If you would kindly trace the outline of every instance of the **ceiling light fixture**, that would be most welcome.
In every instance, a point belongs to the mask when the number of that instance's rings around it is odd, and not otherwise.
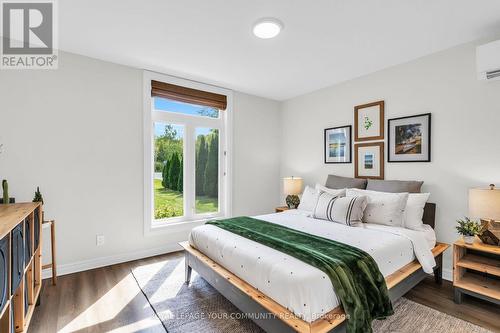
[[[278,20],[274,18],[263,18],[258,21],[254,24],[253,31],[254,35],[259,38],[266,39],[274,38],[280,33],[283,28],[283,24]]]

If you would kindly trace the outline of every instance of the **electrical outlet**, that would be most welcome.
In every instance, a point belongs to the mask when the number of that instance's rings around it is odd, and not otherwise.
[[[97,246],[101,246],[104,245],[105,241],[105,236],[103,235],[96,235],[96,244]]]

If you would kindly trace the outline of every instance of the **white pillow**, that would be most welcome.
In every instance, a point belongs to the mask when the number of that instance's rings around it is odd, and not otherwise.
[[[411,193],[410,192],[405,210],[404,227],[415,230],[419,231],[423,230],[423,222],[422,218],[424,213],[424,208],[427,201],[431,193]]]
[[[321,192],[325,192],[333,195],[336,196],[342,197],[345,196],[346,190],[347,189],[334,189],[328,188],[317,183],[315,189]]]
[[[312,213],[314,211],[317,201],[318,201],[319,191],[309,186],[306,186],[304,190],[301,198],[300,203],[297,209],[305,211]]]
[[[315,208],[313,217],[319,219],[327,220],[349,226],[353,226],[362,221],[363,213],[367,205],[367,199],[365,196],[353,197],[344,197],[336,196],[326,192],[321,192],[319,196],[317,204]]]
[[[347,189],[346,194],[347,197],[362,196],[366,196],[368,199],[368,203],[363,216],[363,222],[381,224],[390,226],[403,227],[403,220],[408,197],[408,193],[390,193],[356,189]]]

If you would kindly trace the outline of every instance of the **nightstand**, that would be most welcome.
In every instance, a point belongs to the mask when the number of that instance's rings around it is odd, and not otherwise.
[[[276,213],[278,213],[288,210],[292,209],[286,206],[279,206],[281,207],[276,207],[275,210]]]
[[[453,275],[454,297],[455,303],[461,303],[463,294],[467,294],[476,297],[492,302],[496,304],[500,304],[500,247],[484,244],[476,237],[474,244],[467,244],[461,239],[455,242],[453,248]]]

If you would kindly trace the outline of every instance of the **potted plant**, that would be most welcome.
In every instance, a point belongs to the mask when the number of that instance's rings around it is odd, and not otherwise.
[[[0,204],[11,204],[15,203],[15,198],[13,198],[9,197],[8,184],[7,180],[4,179],[2,182],[2,186],[3,194],[2,198],[0,198]]]
[[[38,185],[37,188],[35,192],[34,198],[33,198],[32,202],[42,202],[40,203],[44,204],[44,200],[42,195],[40,191]]]
[[[463,236],[465,243],[469,244],[473,244],[475,236],[479,234],[481,229],[481,224],[475,221],[472,221],[470,218],[466,217],[463,219],[457,220],[458,226],[456,226],[456,228],[459,234]]]

